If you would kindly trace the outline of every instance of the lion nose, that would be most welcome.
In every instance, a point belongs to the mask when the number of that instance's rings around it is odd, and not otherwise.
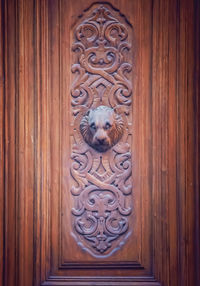
[[[99,144],[103,145],[105,142],[105,138],[99,138],[97,139],[99,143]]]

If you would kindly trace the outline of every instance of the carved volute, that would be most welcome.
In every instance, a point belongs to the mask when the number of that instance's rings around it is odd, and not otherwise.
[[[130,145],[131,141],[131,134],[129,129],[132,119],[131,105],[132,101],[132,90],[131,77],[132,65],[131,60],[132,28],[124,16],[107,4],[95,4],[90,7],[79,20],[75,26],[72,50],[73,66],[72,64],[73,83],[71,89],[71,103],[73,118],[71,123],[73,130],[71,148],[71,174],[73,182],[71,189],[71,194],[74,198],[74,208],[72,209],[73,235],[79,245],[95,257],[105,257],[110,255],[122,246],[132,231],[129,227],[129,216],[132,211],[132,204],[130,198],[132,191],[131,174],[132,170]]]

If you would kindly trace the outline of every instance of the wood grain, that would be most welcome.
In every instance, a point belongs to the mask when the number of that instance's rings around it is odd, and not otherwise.
[[[19,218],[17,228],[17,240],[18,254],[17,258],[18,270],[18,281],[19,285],[28,285],[32,283],[33,279],[33,272],[28,275],[28,269],[33,269],[34,260],[33,247],[33,223],[34,215],[33,210],[35,202],[34,199],[34,191],[35,185],[34,181],[35,175],[35,168],[34,164],[35,158],[35,105],[34,96],[36,92],[35,79],[35,64],[34,41],[34,16],[32,11],[34,11],[34,1],[18,1],[18,21],[17,25],[18,29],[17,40],[18,64],[16,72],[17,76],[17,86],[18,90],[17,103],[17,176],[16,178],[17,182],[16,186],[17,190],[17,199],[16,204]]]
[[[16,240],[16,194],[15,190],[16,180],[16,151],[15,147],[16,133],[16,97],[15,97],[17,89],[16,84],[16,53],[14,48],[16,37],[16,32],[13,28],[16,18],[15,16],[16,6],[13,1],[3,5],[4,21],[5,19],[4,26],[4,70],[5,74],[4,83],[4,121],[4,188],[4,279],[3,281],[5,285],[11,285],[15,284],[16,278],[16,258],[15,254]],[[12,22],[8,20],[12,17]],[[13,273],[13,275],[9,275],[9,273]]]
[[[4,131],[5,133],[4,126],[5,113],[4,104],[5,99],[4,94],[4,89],[5,83],[4,85],[5,73],[5,63],[4,59],[5,46],[4,42],[5,32],[5,28],[4,23],[5,25],[4,12],[4,7],[3,2],[1,2],[0,7],[0,43],[1,41],[0,50],[0,63],[1,61],[0,70],[0,167],[1,165],[0,172],[0,182],[1,186],[0,197],[0,230],[0,238],[1,236],[0,245],[0,282],[3,286],[4,280],[4,220],[4,201],[5,203],[4,195],[5,197],[4,189],[5,185],[4,184],[4,170],[3,166],[5,165],[4,152]]]
[[[84,253],[76,244],[70,234],[72,199],[70,193],[70,131],[69,124],[72,117],[70,111],[70,91],[73,80],[71,72],[72,59],[71,47],[73,30],[80,16],[95,1],[89,0],[51,0],[47,1],[17,0],[5,0],[0,3],[0,165],[1,190],[0,195],[0,283],[5,286],[50,285],[88,285],[197,286],[200,280],[199,227],[199,150],[200,140],[199,125],[200,113],[199,109],[200,19],[200,1],[128,0],[114,0],[108,1],[132,24],[134,36],[132,59],[133,66],[132,145],[133,216],[130,222],[133,232],[131,237],[119,252],[109,258],[101,260]]]

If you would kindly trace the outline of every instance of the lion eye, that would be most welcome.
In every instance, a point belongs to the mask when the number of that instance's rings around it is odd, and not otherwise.
[[[91,122],[90,128],[94,130],[96,130],[96,127],[94,121],[92,124]]]
[[[111,128],[111,125],[108,121],[105,126],[105,128],[106,130]]]

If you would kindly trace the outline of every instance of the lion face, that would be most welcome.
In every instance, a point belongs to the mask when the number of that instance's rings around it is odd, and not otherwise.
[[[93,110],[89,110],[87,114],[82,118],[80,125],[80,130],[83,137],[86,142],[92,147],[96,150],[100,152],[105,152],[119,141],[122,136],[124,124],[121,116],[115,113],[113,109],[106,106],[100,106]]]

